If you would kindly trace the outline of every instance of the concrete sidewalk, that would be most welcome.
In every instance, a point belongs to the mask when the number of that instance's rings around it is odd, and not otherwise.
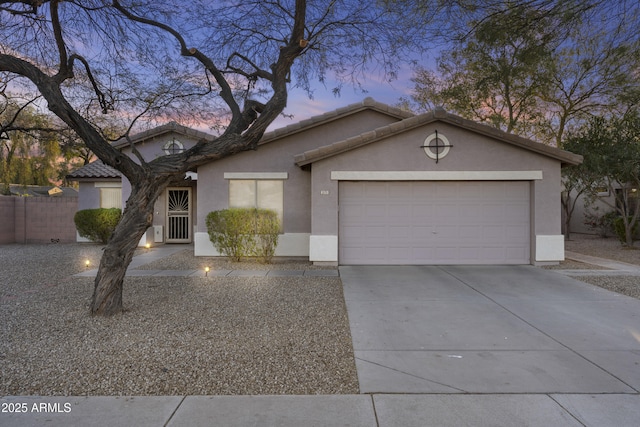
[[[605,427],[637,426],[640,418],[640,397],[636,394],[469,394],[459,395],[437,394],[375,394],[369,395],[271,396],[185,396],[130,397],[1,397],[2,410],[13,411],[0,413],[0,425],[9,427],[48,426],[56,427],[81,426],[120,427],[139,426],[144,427],[223,426],[227,427],[268,426],[281,427],[320,426],[384,427],[501,426],[578,427],[582,426]],[[26,412],[14,412],[16,407]]]
[[[565,258],[597,266],[603,267],[602,270],[571,269],[563,270],[554,270],[558,273],[570,276],[616,276],[623,275],[640,276],[640,266],[632,264],[577,253],[569,251],[565,251]]]
[[[640,417],[640,301],[585,284],[553,271],[527,266],[422,266],[392,267],[340,267],[350,322],[361,395],[245,396],[65,397],[6,396],[1,398],[0,426],[254,426],[421,426],[586,426],[601,427],[638,426]],[[634,267],[592,258],[588,262],[625,274],[636,274]],[[133,258],[140,265],[171,254],[170,246]],[[187,271],[156,273],[152,274],[187,275]]]

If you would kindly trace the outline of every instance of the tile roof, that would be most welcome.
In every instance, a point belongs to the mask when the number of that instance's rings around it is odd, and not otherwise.
[[[325,158],[331,157],[339,154],[371,143],[433,122],[440,121],[503,141],[510,144],[559,160],[564,164],[582,164],[582,156],[505,132],[495,128],[482,124],[448,113],[443,108],[438,108],[430,112],[405,119],[344,140],[310,150],[295,156],[294,160],[298,166],[304,166]]]
[[[88,164],[77,170],[67,175],[67,178],[71,180],[77,179],[96,178],[121,178],[122,176],[120,172],[110,166],[105,164],[101,160],[97,160]]]
[[[181,125],[174,121],[168,123],[133,135],[130,139],[134,144],[147,139],[168,133],[173,132],[194,138],[199,140],[200,139],[211,140],[215,138],[214,136],[205,132],[194,129]],[[112,143],[115,148],[120,148],[128,146],[131,143],[124,138],[122,138]]]
[[[47,186],[11,184],[9,184],[11,195],[23,196],[46,197],[54,197],[58,198],[61,197],[65,198],[70,197],[78,197],[78,192],[76,189],[69,187]]]
[[[329,112],[324,113],[278,129],[265,133],[259,143],[259,145],[264,144],[283,137],[292,135],[296,133],[301,132],[313,127],[330,122],[337,119],[368,109],[380,112],[400,119],[404,119],[414,116],[414,114],[376,101],[371,97],[367,97],[363,101],[345,106]]]

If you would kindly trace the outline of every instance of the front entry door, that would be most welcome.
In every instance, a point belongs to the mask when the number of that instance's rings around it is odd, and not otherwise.
[[[191,188],[169,188],[167,191],[167,243],[191,243]]]

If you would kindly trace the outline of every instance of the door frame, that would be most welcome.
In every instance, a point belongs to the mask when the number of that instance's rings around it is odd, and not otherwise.
[[[166,196],[165,211],[166,216],[165,219],[165,243],[191,243],[193,235],[192,225],[193,207],[193,193],[191,187],[168,187],[165,192]],[[174,211],[180,213],[172,215],[169,207],[170,199],[170,191],[187,191],[187,211]],[[187,236],[186,238],[171,238],[171,226],[172,222],[171,219],[176,217],[185,217],[187,220],[186,232]],[[182,214],[186,212],[186,215]]]

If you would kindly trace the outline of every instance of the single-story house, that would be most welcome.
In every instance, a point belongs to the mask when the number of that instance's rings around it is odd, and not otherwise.
[[[283,226],[275,256],[305,257],[316,263],[343,264],[534,264],[553,263],[564,259],[564,238],[561,232],[561,166],[581,162],[581,156],[500,131],[447,113],[441,109],[417,116],[367,98],[363,101],[266,133],[255,151],[243,152],[202,166],[187,176],[181,186],[168,188],[164,196],[157,201],[153,228],[142,241],[174,243],[193,242],[196,256],[219,256],[209,239],[204,221],[209,212],[230,207],[262,207],[277,210]],[[80,185],[79,209],[121,205],[130,192],[130,185],[117,171],[97,162],[70,174]],[[149,158],[189,147],[201,138],[213,138],[208,134],[171,123],[135,136],[132,141],[140,152]],[[116,146],[127,150],[128,143],[118,142]]]

